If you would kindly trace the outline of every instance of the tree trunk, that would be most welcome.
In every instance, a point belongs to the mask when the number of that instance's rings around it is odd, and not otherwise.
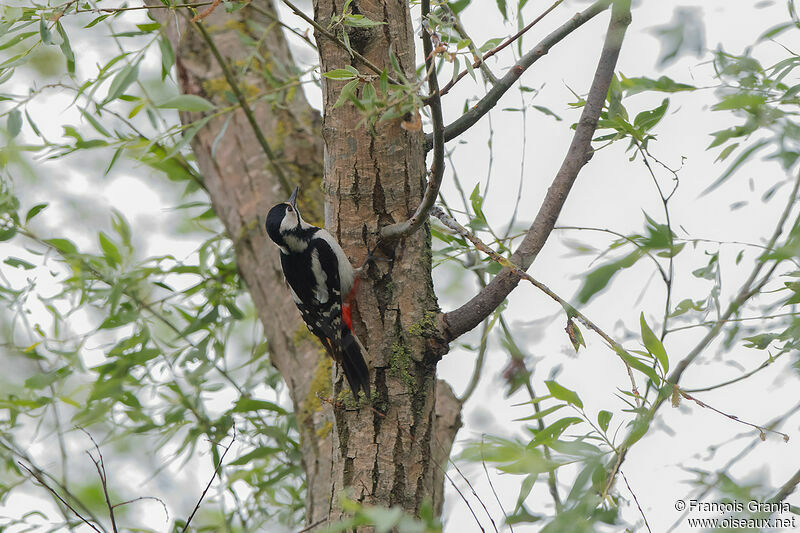
[[[406,239],[383,247],[378,253],[392,260],[371,265],[359,291],[354,316],[355,330],[367,349],[372,381],[372,405],[355,406],[337,368],[332,388],[331,364],[304,327],[285,287],[276,249],[264,233],[264,216],[271,206],[286,198],[273,167],[241,108],[237,110],[225,133],[217,139],[227,117],[214,118],[193,138],[192,145],[215,210],[235,243],[239,270],[249,287],[269,342],[270,358],[287,383],[300,428],[303,464],[307,477],[307,524],[341,518],[338,496],[343,489],[360,502],[386,506],[398,505],[414,513],[427,498],[441,511],[444,468],[460,421],[460,405],[447,385],[435,379],[436,363],[447,348],[433,338],[438,330],[432,322],[438,310],[431,280],[430,234],[427,228]],[[363,117],[350,103],[332,110],[343,82],[323,83],[324,109],[321,137],[319,115],[308,104],[301,90],[285,90],[274,106],[259,100],[252,104],[253,114],[287,180],[303,190],[300,206],[306,219],[321,221],[320,197],[324,155],[325,223],[357,266],[363,260],[368,246],[374,246],[379,226],[406,219],[416,208],[426,184],[422,133],[404,131],[396,120],[380,126],[374,134],[364,127],[356,127]],[[246,31],[260,46],[260,64],[236,81],[240,87],[273,90],[260,72],[293,72],[293,63],[283,34],[274,19],[246,7],[228,15],[221,7],[202,21],[224,60],[230,63],[253,57],[236,32]],[[196,94],[221,104],[227,85],[219,64],[199,32],[184,20],[179,33],[168,10],[151,10],[161,20],[176,53],[179,82],[183,93]],[[355,1],[352,8],[374,20],[392,23],[361,33],[353,46],[379,66],[387,65],[390,42],[408,78],[413,79],[415,68],[411,25],[407,2]],[[317,35],[323,72],[349,64],[349,54]],[[341,13],[342,3],[321,0],[314,5],[317,20],[327,27],[331,13]],[[276,16],[271,2],[259,3],[260,9]],[[183,113],[184,123],[201,117],[197,113]]]

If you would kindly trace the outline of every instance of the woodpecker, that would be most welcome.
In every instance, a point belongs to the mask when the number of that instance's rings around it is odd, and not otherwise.
[[[350,304],[358,284],[359,279],[346,254],[329,232],[304,221],[296,207],[299,186],[293,192],[287,202],[275,205],[268,213],[265,224],[268,235],[280,249],[281,266],[292,297],[310,331],[319,339],[326,351],[342,368],[356,400],[360,389],[369,397],[369,371],[363,355],[365,351],[358,338],[354,335],[350,313]]]

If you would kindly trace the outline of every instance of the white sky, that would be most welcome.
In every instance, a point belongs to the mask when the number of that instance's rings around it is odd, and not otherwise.
[[[698,196],[726,167],[712,164],[718,151],[706,152],[710,133],[737,123],[731,115],[708,110],[715,101],[712,90],[695,93],[672,95],[668,115],[656,130],[659,140],[651,145],[652,152],[674,167],[685,157],[680,187],[672,203],[673,226],[686,228],[691,237],[762,243],[785,199],[779,196],[765,207],[759,198],[781,172],[774,163],[749,163],[714,195]],[[691,497],[688,468],[714,469],[757,437],[756,433],[717,414],[685,403],[680,409],[663,408],[648,436],[634,446],[622,468],[654,532],[666,531],[679,516],[674,507],[675,499]],[[574,100],[567,87],[585,95],[591,79],[608,19],[604,13],[557,46],[522,77],[524,85],[544,88],[534,103],[547,106],[563,118],[563,123],[531,110],[527,116],[524,185],[519,218],[527,224],[532,219],[570,141],[568,126],[579,114],[564,104]],[[628,420],[614,392],[630,387],[619,359],[596,336],[583,329],[588,348],[575,355],[563,330],[565,319],[554,302],[524,283],[511,295],[509,315],[520,346],[536,358],[535,388],[543,394],[543,381],[558,371],[558,381],[579,393],[590,416],[603,409],[615,412],[612,427]],[[715,49],[721,42],[727,52],[742,53],[764,30],[788,18],[784,2],[737,2],[709,0],[702,2],[638,2],[617,69],[627,75],[657,77],[665,73],[677,81],[703,86],[713,84],[707,58],[684,57],[663,72],[655,69],[660,45],[649,29],[669,22],[676,6],[694,6],[702,11],[708,49]],[[663,212],[653,184],[638,161],[628,165],[623,142],[598,153],[581,173],[558,224],[609,228],[628,234],[643,230],[643,211],[663,222]],[[653,327],[661,324],[664,290],[645,262],[619,275],[613,286],[581,310],[614,337],[634,344],[641,310]],[[765,423],[797,403],[797,374],[788,367],[790,355],[750,380],[700,396],[702,400],[751,422]],[[500,110],[520,106],[520,93],[512,88],[492,112],[494,156],[492,184],[484,209],[492,226],[503,228],[516,195],[522,154],[520,114]],[[526,399],[520,392],[510,399],[502,398],[499,374],[509,358],[493,336],[482,383],[464,411],[465,427],[459,432],[457,447],[484,434],[526,436],[514,419],[531,414],[530,408],[510,406]],[[159,191],[143,186],[134,169],[128,167],[94,196],[99,215],[81,222],[93,230],[106,224],[106,206],[113,205],[126,213],[139,236],[168,226],[175,221]],[[572,300],[593,257],[571,255],[564,241],[579,240],[604,247],[609,239],[573,232],[555,232],[530,272],[562,296]],[[788,445],[772,435],[731,471],[738,482],[758,482],[777,489],[800,466],[797,416],[782,428],[793,436]],[[712,346],[684,376],[685,387],[712,385],[761,364],[764,353],[739,347],[721,354]],[[461,138],[468,143],[456,151],[456,167],[466,191],[486,182],[488,122],[486,118]],[[514,25],[503,26],[493,2],[484,0],[485,8],[466,10],[463,23],[477,42],[516,31]],[[63,110],[70,97],[53,95],[46,106],[32,112],[43,130],[56,138],[73,115]],[[473,358],[455,346],[439,365],[439,371],[460,393],[469,379]],[[474,519],[453,488],[448,486],[444,532],[477,531]],[[503,520],[480,465],[459,465],[498,524]],[[588,3],[571,1],[551,14],[526,36],[526,48]],[[723,247],[723,300],[727,300],[747,271],[733,264],[738,247]],[[445,123],[459,116],[465,98],[483,91],[467,77],[445,100]],[[37,168],[63,177],[63,190],[81,191],[95,183],[73,170],[55,169],[52,163],[37,163]],[[522,477],[491,475],[505,510],[512,511]],[[177,236],[147,243],[148,253],[190,254],[196,243]],[[702,298],[711,285],[679,274],[674,290],[673,304],[686,297]],[[697,330],[669,336],[666,346],[674,365],[704,332]],[[553,507],[542,477],[526,502],[530,511]],[[657,106],[663,96],[640,95],[624,101],[631,114]],[[704,265],[702,249],[678,257],[676,272],[687,272]],[[620,479],[623,515],[632,525],[641,517]],[[451,472],[487,530],[494,531],[483,510],[456,473]],[[785,53],[776,43],[759,46],[758,56],[766,66]],[[471,290],[442,293],[441,304],[445,311],[458,305]],[[499,75],[511,64],[510,48],[489,65]],[[442,189],[451,206],[458,204],[449,169]],[[548,6],[549,2],[530,1],[524,10],[527,21]],[[777,39],[791,49],[800,49],[796,32]],[[13,509],[0,509],[0,514],[25,512],[25,500],[12,500]],[[454,275],[443,267],[434,276],[441,287]],[[106,161],[86,162],[84,172],[101,171]],[[53,212],[69,223],[70,209],[54,205]],[[741,199],[751,200],[747,206],[732,212],[730,205]],[[281,13],[292,26],[303,27],[289,12]],[[539,526],[515,526],[517,532],[538,531]],[[309,90],[309,98],[319,107],[319,91]],[[708,453],[709,446],[725,444],[717,455]],[[210,472],[197,469],[196,480],[205,480]],[[83,204],[87,197],[77,194],[73,202]],[[81,56],[98,55],[87,47]],[[787,500],[800,506],[796,493]],[[41,443],[31,453],[45,453]],[[475,334],[461,340],[477,343]],[[689,531],[684,522],[676,531]]]

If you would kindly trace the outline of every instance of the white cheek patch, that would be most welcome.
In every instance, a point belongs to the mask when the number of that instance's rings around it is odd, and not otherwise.
[[[313,249],[311,256],[311,266],[315,281],[315,295],[319,303],[323,304],[327,302],[329,298],[327,287],[327,276],[323,270],[320,262],[318,249]]]
[[[294,235],[290,234],[284,234],[283,237],[286,244],[291,251],[295,253],[301,253],[305,251],[308,246],[308,243],[302,239]]]

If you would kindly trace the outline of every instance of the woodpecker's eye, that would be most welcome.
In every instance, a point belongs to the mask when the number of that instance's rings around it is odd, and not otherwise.
[[[287,211],[291,213],[292,211],[293,213],[293,208],[290,206],[288,206]]]

